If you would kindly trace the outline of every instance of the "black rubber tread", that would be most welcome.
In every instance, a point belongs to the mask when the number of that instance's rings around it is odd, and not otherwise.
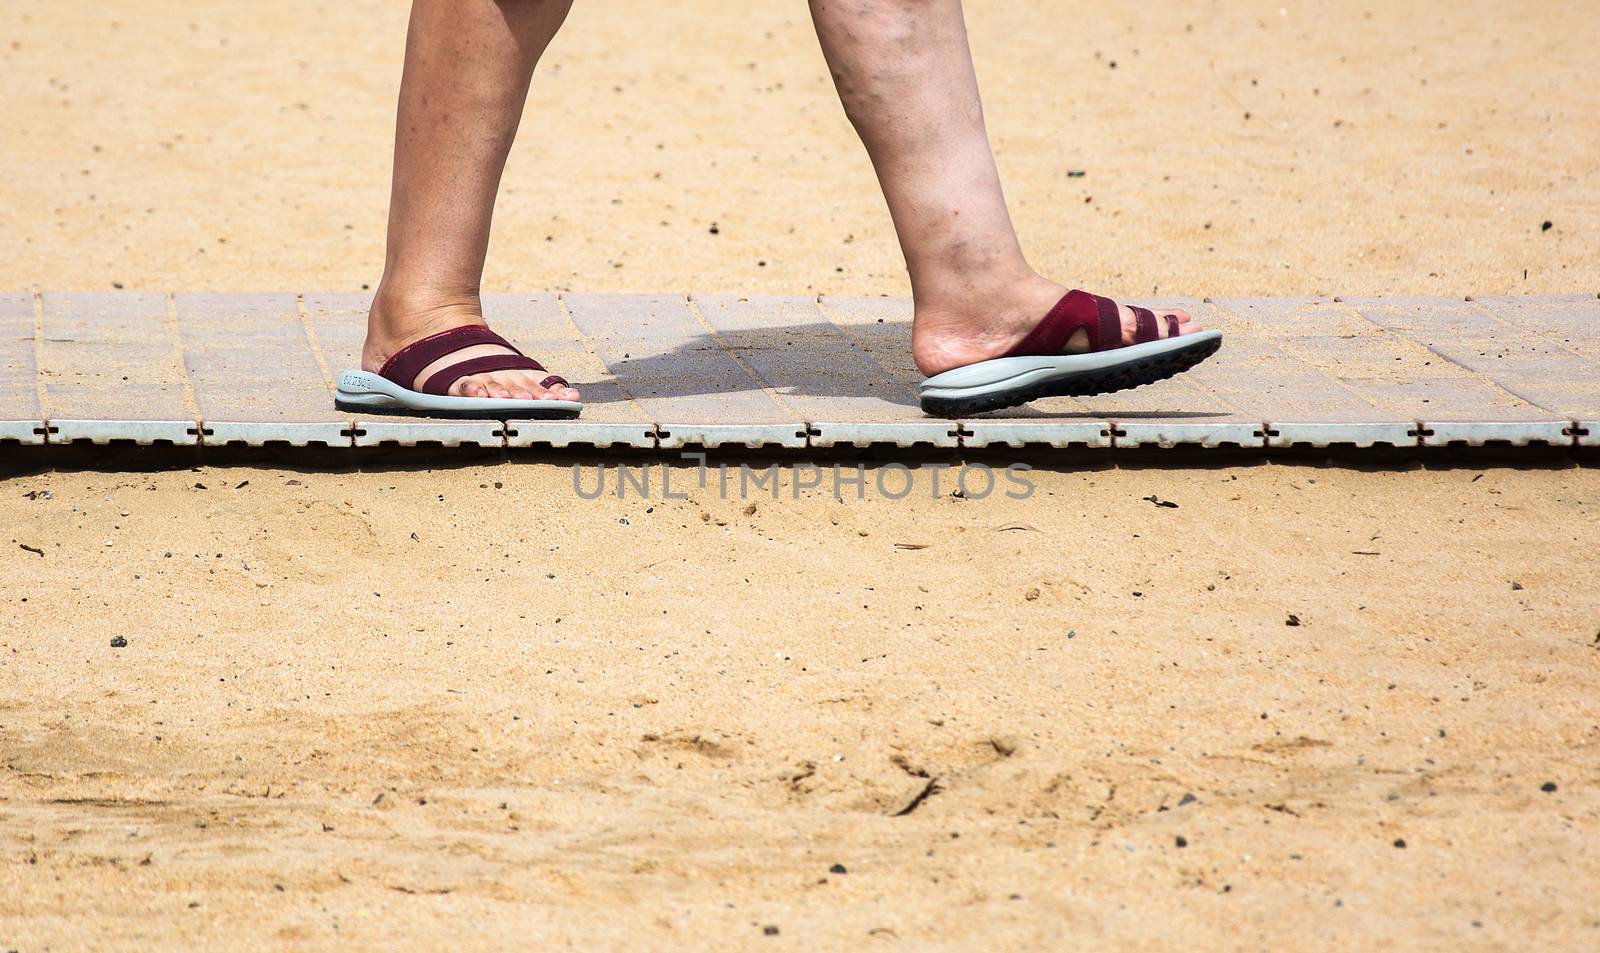
[[[1221,347],[1221,339],[1212,339],[1188,348],[1169,352],[1158,356],[1009,391],[998,392],[971,398],[921,398],[921,409],[929,415],[953,419],[1021,405],[1037,399],[1055,396],[1087,396],[1118,391],[1163,380],[1190,369],[1216,352]]]
[[[372,415],[458,420],[498,421],[534,419],[547,420],[568,420],[579,418],[580,411],[564,410],[542,411],[533,410],[504,412],[496,414],[486,414],[480,411],[468,411],[424,410],[396,407],[379,407],[345,402],[335,398],[336,409],[363,416]]]

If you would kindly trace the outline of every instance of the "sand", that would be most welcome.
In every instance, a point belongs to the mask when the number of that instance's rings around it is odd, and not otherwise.
[[[1348,461],[1083,458],[1027,473],[1029,498],[956,496],[924,466],[908,498],[836,499],[824,488],[729,500],[675,470],[675,498],[624,496],[578,497],[568,460],[449,456],[355,470],[254,465],[39,471],[13,458],[0,475],[0,949],[377,948],[1593,949],[1600,944],[1600,567],[1600,474],[1563,456],[1355,467]],[[1122,10],[1087,4],[981,3],[968,12],[994,136],[1025,246],[1044,271],[1110,293],[1555,292],[1599,289],[1596,105],[1584,12],[1559,4],[1393,4],[1325,10],[1227,4],[1200,10],[1164,1]],[[356,290],[377,277],[402,4],[60,4],[13,11],[0,51],[7,130],[0,147],[0,288]],[[506,184],[486,288],[905,293],[905,279],[869,169],[835,103],[801,5],[581,3],[546,59]]]

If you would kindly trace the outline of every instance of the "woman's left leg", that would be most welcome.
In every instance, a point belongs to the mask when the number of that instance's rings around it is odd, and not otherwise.
[[[844,108],[866,147],[880,181],[904,253],[914,295],[913,355],[921,371],[930,375],[1004,355],[1026,337],[1067,291],[1063,286],[1038,275],[1026,262],[1008,212],[986,129],[959,0],[809,0],[815,26]],[[1124,343],[1135,343],[1139,316],[1125,306],[1120,313]],[[1200,330],[1183,311],[1167,311],[1183,335]],[[1088,334],[1080,329],[1065,344],[1068,353],[1089,349]],[[1173,327],[1163,320],[1156,324],[1160,336],[1167,336]]]

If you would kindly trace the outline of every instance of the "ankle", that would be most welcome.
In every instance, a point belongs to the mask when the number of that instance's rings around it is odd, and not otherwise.
[[[1013,299],[1026,290],[1048,282],[1030,267],[1024,263],[976,269],[946,269],[934,274],[919,274],[913,281],[913,297],[917,312],[963,314],[982,309],[989,301]]]
[[[368,370],[374,370],[405,345],[438,332],[465,325],[484,324],[480,297],[477,292],[441,292],[431,289],[404,288],[386,280],[381,282],[369,309],[367,333],[363,349],[362,361]]]
[[[948,288],[937,294],[918,294],[915,303],[912,340],[913,359],[922,372],[929,375],[1001,355],[1025,337],[1067,290],[1062,286],[1027,269],[1024,273],[956,288]]]

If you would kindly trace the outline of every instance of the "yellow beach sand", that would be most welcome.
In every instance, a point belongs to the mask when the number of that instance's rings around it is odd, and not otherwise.
[[[1294,463],[1033,470],[1028,500],[934,495],[924,474],[906,500],[795,496],[580,499],[561,459],[466,462],[349,472],[237,466],[134,472],[4,472],[0,513],[0,949],[305,948],[1512,949],[1590,950],[1599,944],[1600,476],[1556,457],[1516,467],[1349,467]],[[1585,11],[1562,4],[1104,5],[1007,1],[967,11],[994,138],[1023,241],[1042,271],[1109,294],[1600,292],[1600,139]],[[0,67],[8,130],[0,143],[0,288],[352,291],[377,279],[404,8],[398,3],[150,3],[31,5],[7,12]],[[863,154],[838,109],[802,5],[580,3],[543,64],[505,184],[486,288],[906,294],[893,234]]]

